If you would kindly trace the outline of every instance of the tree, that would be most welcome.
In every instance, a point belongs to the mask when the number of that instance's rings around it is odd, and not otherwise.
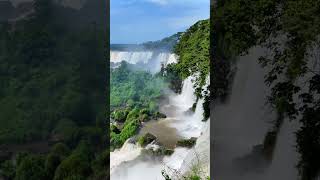
[[[61,162],[61,163],[56,170],[54,177],[54,180],[72,179],[76,178],[81,179],[86,179],[92,172],[91,166],[90,163],[93,157],[92,158],[92,153],[90,149],[90,145],[83,141],[78,145],[78,147],[72,152],[73,153]]]
[[[44,158],[40,156],[32,155],[28,155],[30,156],[25,157],[19,165],[18,164],[15,180],[46,180],[47,178],[46,169],[45,171],[44,164]]]

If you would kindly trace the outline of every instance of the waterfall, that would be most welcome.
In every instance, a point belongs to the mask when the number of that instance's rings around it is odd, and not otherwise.
[[[169,60],[168,58],[167,64],[177,63],[177,55],[173,54],[170,54],[169,56]]]
[[[202,98],[198,100],[196,107],[195,112],[187,121],[189,126],[188,133],[189,136],[198,137],[195,147],[193,149],[189,150],[179,169],[180,169],[181,173],[185,174],[191,171],[193,167],[197,167],[201,169],[201,174],[199,171],[201,177],[205,178],[210,175],[210,118],[204,123],[198,120],[202,120],[204,111],[203,107],[204,99]],[[202,93],[203,96],[205,90],[209,90],[208,87],[210,83],[210,76],[208,76],[206,80],[206,84],[203,88],[204,90]]]
[[[197,167],[201,169],[202,174],[198,174],[203,177],[209,176],[210,172],[210,119],[208,119],[203,127],[201,136],[198,138],[195,146],[192,150],[188,151],[188,153],[183,161],[183,162],[180,168],[180,171],[184,174],[190,171],[193,167]]]
[[[182,111],[186,111],[193,106],[193,104],[196,100],[195,91],[193,86],[194,86],[192,81],[194,80],[194,77],[190,76],[188,78],[183,81],[183,84],[181,94],[178,95],[174,94],[170,99],[170,104],[173,105],[178,106],[181,112]]]
[[[175,54],[167,52],[163,52],[145,51],[110,51],[110,62],[115,63],[120,63],[121,61],[125,61],[131,64],[140,65],[140,67],[144,70],[150,71],[150,72],[154,73],[159,72],[161,68],[161,63],[165,66],[172,63],[176,63],[177,62],[177,58]]]
[[[128,139],[121,149],[111,152],[110,158],[111,162],[111,179],[118,180],[162,179],[164,179],[161,174],[161,170],[169,170],[168,172],[172,177],[172,179],[177,179],[174,173],[170,173],[171,170],[183,172],[189,170],[186,166],[190,160],[194,160],[195,155],[192,153],[194,149],[189,149],[181,147],[176,147],[173,154],[169,156],[160,157],[151,157],[143,152],[141,147],[129,140]],[[206,156],[209,152],[209,132],[208,123],[203,123],[203,99],[197,99],[195,93],[194,80],[196,79],[196,75],[190,76],[183,81],[183,86],[180,94],[172,93],[168,95],[169,101],[165,104],[161,105],[160,111],[167,115],[166,119],[156,121],[157,125],[167,129],[174,129],[176,138],[182,138],[187,139],[193,137],[199,137],[196,143],[195,148],[200,152],[207,151]],[[150,72],[158,72],[163,64],[165,68],[168,64],[177,63],[177,57],[174,53],[146,51],[110,51],[110,62],[117,64],[122,61],[139,66],[139,65]],[[144,149],[156,149],[160,146],[151,143]],[[208,157],[205,162],[208,166],[209,162]],[[195,103],[194,112],[191,110]],[[210,83],[207,80],[207,85]]]
[[[257,170],[256,168],[264,164],[259,161],[247,161],[237,165],[236,160],[247,156],[253,154],[253,147],[262,143],[276,116],[274,111],[266,104],[266,98],[269,94],[270,89],[265,85],[264,80],[265,71],[257,61],[258,58],[265,53],[265,49],[257,47],[250,50],[248,55],[239,57],[236,65],[237,69],[232,83],[232,87],[228,101],[224,104],[216,104],[213,110],[213,114],[215,119],[213,128],[214,138],[214,154],[213,165],[214,173],[213,175],[215,179],[232,180],[243,180],[252,179],[267,180],[297,179],[296,169],[297,159],[297,152],[295,152],[294,132],[296,127],[295,123],[289,123],[285,121],[281,130],[277,137],[278,139],[274,151],[274,159],[268,167],[264,167]]]
[[[196,101],[194,82],[195,76],[190,76],[184,80],[181,94],[172,93],[169,97],[169,103],[163,106],[163,111],[168,117],[162,120],[158,120],[159,123],[165,121],[167,126],[171,128],[175,128],[178,135],[183,138],[199,137],[194,148],[190,149],[179,147],[175,148],[173,154],[169,156],[165,156],[161,159],[153,158],[147,158],[140,147],[127,141],[125,145],[121,149],[111,153],[111,180],[126,180],[155,179],[163,180],[161,173],[162,170],[169,170],[167,171],[172,177],[172,179],[177,179],[172,171],[180,171],[184,173],[189,170],[188,165],[196,156],[192,153],[195,149],[206,157],[208,156],[208,151],[210,147],[208,142],[210,137],[209,128],[210,124],[203,122],[203,99],[197,100],[195,111],[191,113],[189,111]],[[170,55],[158,54],[159,59],[167,58],[169,64],[176,62],[176,57],[170,53]],[[152,143],[145,148],[157,148]],[[204,158],[208,161],[203,161],[203,164],[208,165],[209,158]]]
[[[203,111],[204,111],[202,106],[204,102],[204,100],[203,99],[199,99],[196,105],[195,112],[190,116],[187,112],[187,115],[185,112],[190,110],[190,109],[194,104],[196,101],[195,90],[193,80],[196,78],[193,76],[189,76],[188,78],[183,81],[183,86],[181,94],[171,97],[170,102],[172,106],[176,106],[178,107],[176,111],[177,111],[175,115],[176,121],[174,121],[170,126],[174,127],[179,130],[179,134],[183,137],[187,138],[196,137],[200,136],[201,131],[204,123],[202,122],[203,116]]]
[[[149,51],[138,52],[120,51],[111,51],[110,54],[110,61],[116,63],[123,61],[125,61],[131,64],[136,64],[139,62],[147,63],[152,57],[153,56],[153,52]]]
[[[134,159],[140,155],[141,151],[141,147],[131,142],[131,139],[128,139],[124,144],[120,150],[116,150],[112,152],[110,152],[110,170],[111,174],[117,166],[124,162],[133,160]]]

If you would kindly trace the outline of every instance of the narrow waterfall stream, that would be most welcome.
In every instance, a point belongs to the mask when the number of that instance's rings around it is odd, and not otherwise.
[[[190,109],[196,101],[196,99],[193,81],[193,77],[191,76],[184,80],[181,94],[176,94],[170,91],[167,95],[167,100],[165,103],[161,103],[160,111],[165,114],[166,114],[167,118],[146,122],[140,131],[141,135],[148,132],[154,134],[159,142],[165,146],[172,149],[174,148],[174,153],[169,156],[156,156],[144,153],[141,147],[131,140],[127,140],[121,149],[111,152],[110,156],[111,164],[110,163],[111,170],[110,172],[112,180],[135,180],[148,179],[153,180],[164,179],[161,174],[161,170],[167,170],[169,174],[172,172],[178,172],[184,173],[187,169],[192,168],[188,164],[193,158],[192,152],[196,150],[194,148],[190,149],[179,147],[175,147],[176,142],[180,139],[185,139],[193,137],[199,137],[203,131],[208,131],[208,132],[203,134],[209,135],[208,123],[203,122],[203,99],[198,99],[194,113]],[[111,55],[111,61],[117,56],[123,56],[120,58],[129,58],[125,61],[133,63],[141,62],[140,57],[149,57],[154,56],[144,52],[139,52],[142,54],[136,53],[122,53],[122,55]],[[175,56],[172,54],[161,54],[161,52],[155,60],[157,64],[163,63],[168,64],[176,62]],[[201,142],[196,142],[196,147],[200,146]],[[171,177],[175,178],[175,174],[173,173]],[[187,161],[187,156],[190,156]],[[207,138],[209,141],[209,136]]]

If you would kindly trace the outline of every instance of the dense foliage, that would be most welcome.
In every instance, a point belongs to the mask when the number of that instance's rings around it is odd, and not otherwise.
[[[178,71],[183,80],[189,76],[197,74],[196,86],[202,87],[206,82],[206,78],[208,77],[210,69],[209,62],[209,53],[210,31],[209,20],[203,20],[199,21],[188,29],[187,31],[182,34],[180,39],[174,48],[174,52],[179,56],[178,62],[176,65]]]
[[[14,31],[11,30],[11,26],[7,24],[2,24],[1,29],[1,53],[0,62],[1,84],[1,110],[0,142],[10,141],[23,142],[30,140],[47,139],[60,120],[66,118],[78,125],[93,124],[97,120],[103,121],[103,115],[98,120],[97,115],[101,110],[101,103],[98,99],[103,97],[100,93],[104,91],[104,87],[100,82],[104,82],[105,62],[94,59],[104,59],[104,55],[99,57],[97,52],[103,52],[103,42],[96,37],[98,33],[93,31],[92,27],[79,32],[67,32],[52,24],[47,23],[50,17],[48,12],[46,12],[47,16],[43,14],[36,15],[28,20],[20,22],[14,27]]]
[[[164,74],[165,78],[169,80],[170,84],[170,88],[176,92],[180,92],[181,86],[181,81],[186,78],[190,76],[195,76],[194,86],[195,85],[196,96],[199,98],[205,98],[205,103],[203,104],[204,112],[204,120],[208,119],[210,115],[210,96],[209,89],[210,91],[210,86],[205,90],[205,86],[208,80],[210,69],[210,56],[209,52],[210,38],[210,23],[209,19],[205,20],[201,20],[196,23],[189,28],[186,32],[182,33],[178,42],[174,47],[174,51],[178,56],[178,63],[174,64],[171,64],[165,68],[165,73]]]
[[[119,125],[110,124],[110,135],[111,149],[118,148],[129,138],[135,135],[140,127],[141,123],[142,122],[163,117],[165,116],[158,112],[158,99],[163,95],[163,91],[167,86],[160,76],[151,74],[144,71],[138,71],[132,70],[128,64],[123,61],[119,67],[111,70],[111,86],[110,90],[111,108],[111,119]]]
[[[111,70],[110,80],[111,86],[110,90],[111,96],[110,95],[111,105],[111,109],[118,107],[123,107],[127,106],[132,107],[136,106],[143,107],[149,107],[153,111],[156,109],[154,100],[162,95],[162,90],[166,87],[166,83],[162,79],[161,77],[151,75],[150,73],[143,71],[135,71],[131,70],[127,63],[123,61],[119,67]]]
[[[271,93],[268,99],[270,103],[278,111],[278,116],[275,122],[275,129],[271,132],[277,132],[285,117],[300,121],[301,127],[297,133],[297,149],[301,156],[299,163],[299,171],[302,179],[308,180],[317,178],[320,170],[319,162],[320,158],[319,150],[320,145],[319,124],[319,97],[320,89],[318,84],[320,83],[318,62],[319,58],[318,54],[319,50],[319,28],[320,24],[319,15],[320,2],[317,0],[290,0],[286,1],[274,0],[231,0],[229,1],[218,1],[216,9],[212,11],[213,15],[214,30],[218,38],[215,45],[217,52],[225,52],[218,55],[219,60],[230,60],[231,56],[243,55],[247,53],[249,49],[257,45],[261,45],[269,50],[268,54],[259,58],[260,63],[268,70],[265,80],[266,84],[271,87]],[[221,56],[226,54],[229,56]]]
[[[104,31],[94,24],[84,25],[80,28],[72,31],[61,23],[57,24],[52,18],[54,18],[53,6],[57,7],[47,0],[36,0],[34,6],[34,12],[25,18],[15,22],[5,22],[0,25],[0,140],[1,147],[0,155],[8,150],[13,155],[27,149],[23,147],[33,142],[43,142],[47,144],[64,143],[63,147],[53,147],[49,150],[44,147],[37,148],[44,154],[39,156],[36,152],[30,152],[18,159],[16,164],[10,153],[5,157],[6,161],[0,161],[1,176],[7,179],[57,179],[81,177],[85,179],[98,176],[95,171],[86,169],[101,158],[100,154],[107,145],[105,117],[105,98],[106,67]],[[90,155],[82,155],[83,151],[78,151],[79,147],[83,146],[81,142],[86,143],[90,148]],[[106,173],[109,164],[105,163],[103,168]],[[14,145],[21,147],[18,151]],[[5,149],[6,145],[13,148]]]

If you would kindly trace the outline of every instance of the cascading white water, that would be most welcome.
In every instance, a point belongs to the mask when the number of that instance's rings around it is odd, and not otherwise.
[[[164,62],[163,63],[165,67],[169,64],[177,63],[177,55],[176,55],[172,53],[161,53],[160,56],[164,57],[165,60],[163,61],[163,60],[159,62]]]
[[[170,124],[173,128],[174,127],[179,130],[178,134],[185,138],[198,137],[199,137],[203,126],[204,124],[202,121],[203,117],[203,113],[204,111],[202,106],[204,102],[204,100],[203,99],[199,99],[196,105],[195,112],[190,116],[191,115],[184,113],[189,110],[191,110],[190,109],[196,101],[196,99],[194,85],[193,81],[195,78],[194,76],[190,76],[184,81],[183,85],[182,92],[180,95],[176,95],[170,98],[172,104],[179,107],[177,109],[176,116],[177,120]],[[207,81],[208,85],[209,81]],[[205,86],[206,90],[207,86]]]
[[[202,131],[201,129],[202,134],[201,135],[197,140],[195,147],[189,151],[188,150],[188,154],[184,157],[186,157],[183,161],[183,162],[180,168],[180,171],[184,174],[188,172],[193,168],[196,167],[202,170],[199,172],[199,176],[203,177],[204,178],[208,176],[210,176],[210,119],[208,119],[203,127]]]
[[[110,51],[110,62],[115,63],[120,63],[121,61],[125,61],[131,64],[140,64],[144,69],[153,73],[158,72],[160,71],[162,64],[166,67],[167,65],[172,63],[176,63],[177,61],[176,55],[168,52],[163,52],[143,51]]]
[[[149,51],[141,51],[143,52],[136,51],[138,52],[132,51],[134,52],[126,51],[111,51],[110,54],[110,61],[116,63],[123,61],[125,61],[131,64],[135,64],[139,62],[146,63],[152,58],[153,54],[153,52]]]
[[[197,140],[195,147],[190,151],[184,160],[182,165],[179,170],[183,173],[190,171],[193,167],[197,167],[201,169],[199,176],[204,177],[202,178],[210,177],[210,117],[203,125],[201,130],[201,134]],[[204,111],[202,107],[204,100],[205,99],[200,99],[196,108],[195,113],[193,118],[196,119],[203,118],[203,115]],[[210,74],[206,79],[206,83],[204,87],[203,87],[204,91],[202,93],[203,96],[205,91],[209,91],[208,86],[209,88],[210,80]]]
[[[128,139],[124,144],[121,149],[110,152],[110,171],[111,175],[112,173],[117,166],[124,162],[132,160],[139,156],[141,152],[142,148],[135,144],[130,142],[131,140],[132,139]]]
[[[193,105],[196,100],[195,91],[193,86],[194,86],[192,81],[194,80],[194,77],[191,76],[189,77],[183,81],[183,84],[181,94],[177,95],[175,94],[168,100],[170,100],[170,104],[168,105],[174,105],[180,108],[178,109],[183,112],[186,111],[193,106]]]
[[[156,160],[152,159],[146,160],[142,160],[138,157],[142,152],[140,147],[133,144],[129,145],[135,149],[127,148],[123,148],[115,153],[111,151],[111,161],[120,157],[115,163],[112,163],[111,178],[113,180],[126,180],[155,179],[164,179],[161,174],[161,170],[168,170],[168,172],[174,180],[175,173],[169,173],[173,170],[184,172],[188,170],[187,165],[189,161],[187,157],[195,157],[192,155],[193,149],[181,148],[179,147],[174,149],[174,153],[170,156],[166,156],[161,160]],[[173,108],[176,113],[161,121],[167,121],[166,124],[176,129],[179,136],[184,138],[197,137],[201,135],[202,131],[210,131],[206,127],[204,122],[202,122],[203,116],[203,99],[199,99],[196,106],[195,112],[191,114],[186,112],[192,107],[196,99],[193,81],[194,77],[189,77],[184,80],[181,94],[172,94],[169,98],[169,103],[167,108]],[[200,143],[197,140],[196,147],[202,152],[204,139],[209,138],[209,136],[199,137]],[[127,151],[138,152],[139,150],[139,155]],[[126,156],[119,154],[122,150],[125,155]],[[129,141],[127,141],[124,146],[128,146]],[[151,145],[146,148],[155,148]],[[208,135],[208,132],[204,134]],[[209,145],[207,144],[208,148],[209,150]],[[131,164],[127,162],[132,162]]]

